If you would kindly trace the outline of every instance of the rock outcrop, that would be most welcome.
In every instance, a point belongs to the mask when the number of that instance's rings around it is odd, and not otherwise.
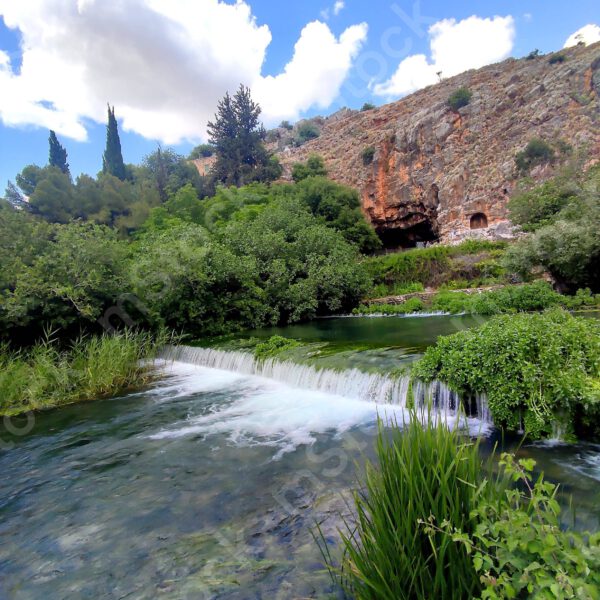
[[[330,177],[360,190],[363,210],[389,247],[411,245],[418,241],[438,239],[450,242],[474,235],[492,237],[511,236],[511,229],[507,217],[507,202],[516,187],[515,155],[533,138],[544,139],[557,148],[558,155],[570,148],[584,152],[591,162],[600,159],[600,44],[582,46],[531,59],[511,59],[450,78],[390,104],[362,112],[344,111],[322,121],[321,136],[297,148],[273,144],[289,177],[292,165],[316,152],[324,158]],[[459,87],[467,87],[472,93],[470,104],[453,111],[448,104],[448,97]],[[540,181],[552,175],[556,166],[541,165],[529,174]],[[564,59],[551,59],[559,53]]]

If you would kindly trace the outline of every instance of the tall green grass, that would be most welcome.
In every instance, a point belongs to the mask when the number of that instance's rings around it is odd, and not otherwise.
[[[381,425],[376,445],[377,463],[367,463],[363,490],[355,494],[356,523],[346,523],[346,530],[341,534],[343,554],[339,565],[334,565],[328,550],[321,542],[330,571],[350,597],[360,600],[445,599],[461,599],[475,597],[482,587],[466,548],[444,533],[427,533],[423,524],[432,518],[438,523],[448,523],[466,533],[472,533],[476,524],[470,514],[477,505],[478,495],[492,488],[482,484],[484,469],[477,444],[465,438],[442,423],[427,419],[424,425],[414,413],[404,428],[394,427],[388,432]]]
[[[0,414],[10,415],[32,410],[42,409],[113,394],[125,388],[147,382],[152,376],[151,370],[143,361],[154,357],[159,347],[167,341],[165,333],[154,337],[148,333],[127,331],[121,334],[79,338],[66,348],[62,348],[49,336],[43,341],[28,350],[13,351],[5,344],[0,344]]]

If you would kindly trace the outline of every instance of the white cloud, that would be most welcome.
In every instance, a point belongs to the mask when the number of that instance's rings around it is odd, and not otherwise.
[[[356,55],[360,49],[367,35],[367,27],[365,23],[350,27],[341,35],[338,41],[325,24],[315,21],[307,25],[303,30],[295,47],[293,59],[286,65],[284,72],[274,77],[270,76],[259,78],[254,87],[255,96],[267,114],[276,120],[297,115],[308,102],[319,108],[326,108],[335,99]]]
[[[587,24],[568,37],[564,45],[565,48],[577,45],[579,42],[583,42],[586,46],[600,41],[600,27],[596,24]]]
[[[381,96],[399,96],[408,94],[438,81],[438,72],[444,77],[449,77],[473,68],[477,68],[506,58],[512,50],[515,33],[514,20],[512,16],[487,18],[472,16],[458,22],[454,19],[444,19],[433,24],[428,30],[431,56],[429,60],[424,54],[412,55],[402,60],[396,71],[389,80],[373,86],[374,93]]]
[[[337,0],[334,4],[333,8],[333,12],[336,16],[343,10],[345,6],[345,2],[342,0]]]
[[[206,121],[213,117],[217,102],[227,90],[234,91],[240,83],[248,84],[263,107],[264,120],[270,124],[281,118],[295,118],[313,106],[326,107],[335,99],[358,51],[366,38],[366,24],[350,27],[337,39],[325,24],[317,22],[307,24],[296,44],[293,57],[279,76],[263,76],[261,71],[272,35],[267,25],[257,25],[249,5],[242,0],[230,5],[218,0],[30,0],[23,2],[0,0],[0,12],[7,26],[21,31],[23,55],[20,73],[15,72],[6,53],[0,51],[0,118],[8,126],[38,125],[78,140],[86,139],[85,119],[104,122],[107,102],[114,104],[125,129],[168,143],[205,138]]]

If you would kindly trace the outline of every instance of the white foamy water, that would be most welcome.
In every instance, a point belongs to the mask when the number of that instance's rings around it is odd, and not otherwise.
[[[155,391],[162,401],[184,395],[221,390],[231,390],[233,401],[214,406],[209,413],[193,417],[151,435],[151,439],[175,439],[184,436],[226,434],[231,442],[240,445],[267,444],[278,448],[276,458],[300,445],[314,443],[317,434],[328,432],[342,433],[354,427],[373,426],[379,416],[385,421],[394,420],[401,425],[408,417],[406,406],[408,383],[406,378],[394,379],[353,369],[344,371],[318,370],[311,366],[275,361],[258,362],[248,353],[222,351],[198,348],[176,347],[165,352],[165,357],[173,362],[161,361],[161,367],[168,376],[166,384]],[[486,434],[492,424],[477,417],[459,417],[456,397],[438,382],[430,386],[416,385],[414,397],[433,397],[435,414],[451,426],[460,425],[475,434]]]

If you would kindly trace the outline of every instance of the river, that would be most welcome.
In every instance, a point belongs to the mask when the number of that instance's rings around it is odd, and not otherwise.
[[[227,598],[234,599],[336,597],[310,531],[318,521],[331,542],[351,489],[356,486],[356,462],[371,456],[378,415],[403,415],[400,407],[360,397],[348,385],[336,394],[279,379],[179,362],[162,363],[163,376],[147,389],[116,398],[71,406],[35,415],[34,423],[16,419],[0,428],[2,484],[0,499],[0,598],[12,599],[190,599]],[[328,341],[340,345],[340,354],[353,367],[367,369],[375,361],[411,360],[438,336],[477,324],[473,317],[435,317],[427,318],[363,318],[323,319],[304,325],[250,333],[259,336],[281,334],[310,342]],[[519,452],[536,458],[551,479],[563,483],[565,497],[572,494],[577,527],[597,527],[600,514],[600,445],[525,444]],[[497,440],[497,433],[475,415],[468,425],[485,435],[484,452]]]

